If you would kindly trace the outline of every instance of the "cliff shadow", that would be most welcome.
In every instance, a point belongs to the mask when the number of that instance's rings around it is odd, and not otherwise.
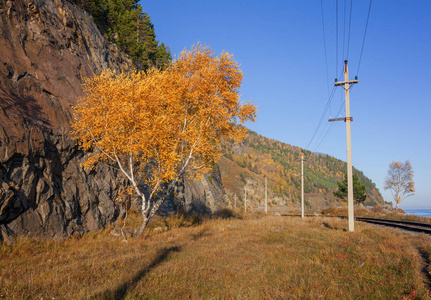
[[[15,119],[21,117],[27,121],[31,123],[35,123],[46,126],[52,126],[51,122],[43,116],[44,114],[42,107],[34,97],[29,95],[23,96],[22,95],[8,94],[3,90],[0,93],[0,106],[3,111],[5,116],[10,119]]]

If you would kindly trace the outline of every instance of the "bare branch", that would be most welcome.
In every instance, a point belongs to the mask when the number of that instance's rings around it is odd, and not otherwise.
[[[190,169],[185,171],[184,173],[189,173],[194,172],[203,168],[211,163],[212,162],[208,162],[200,166],[193,168]]]
[[[92,132],[88,127],[87,129],[91,136],[93,141],[94,142],[97,149],[98,149],[105,155],[110,159],[113,161],[117,161],[112,157],[106,152],[97,145],[98,141],[97,140],[94,136]]]

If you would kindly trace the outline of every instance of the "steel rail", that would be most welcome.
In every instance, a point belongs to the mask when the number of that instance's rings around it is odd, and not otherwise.
[[[431,224],[427,223],[423,223],[407,221],[397,220],[382,219],[370,218],[357,217],[355,220],[374,224],[388,226],[402,229],[410,231],[426,233],[427,234],[431,234]]]
[[[431,223],[424,223],[408,221],[399,220],[383,219],[376,218],[356,217],[355,220],[358,221],[370,223],[378,225],[390,226],[391,227],[398,228],[410,231],[426,233],[427,234],[431,234]],[[348,216],[338,216],[308,215],[304,215],[307,217],[336,217],[346,219]],[[300,217],[300,215],[281,215],[284,216]]]

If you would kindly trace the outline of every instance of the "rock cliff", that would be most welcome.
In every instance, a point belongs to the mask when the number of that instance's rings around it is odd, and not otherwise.
[[[119,52],[115,45],[109,45],[101,35],[89,14],[65,0],[0,0],[0,242],[16,235],[41,235],[52,238],[61,238],[77,232],[100,229],[116,219],[118,215],[114,202],[119,179],[113,170],[101,164],[91,171],[85,171],[80,163],[86,156],[69,136],[71,115],[71,107],[83,94],[81,86],[83,78],[88,77],[107,67],[121,72],[133,67],[129,58]],[[223,201],[223,189],[220,182],[208,183],[207,177],[201,182],[189,183],[182,187],[181,196],[191,208],[197,200],[204,202],[202,207],[211,210]],[[165,205],[166,210],[172,206],[172,202]]]

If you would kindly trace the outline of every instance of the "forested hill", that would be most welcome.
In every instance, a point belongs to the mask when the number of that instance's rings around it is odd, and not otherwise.
[[[153,66],[163,69],[167,67],[171,61],[171,54],[168,48],[164,44],[157,41],[154,27],[148,14],[144,12],[137,0],[70,0],[91,14],[100,32],[107,41],[117,44],[120,50],[130,56],[134,64],[138,70],[145,70]]]
[[[239,144],[232,144],[226,148],[226,157],[236,164],[227,166],[226,162],[219,162],[223,174],[223,168],[227,168],[223,183],[228,197],[240,191],[241,185],[248,187],[250,200],[259,201],[262,194],[261,183],[265,175],[268,176],[270,192],[274,204],[295,203],[300,199],[300,164],[299,160],[301,149],[296,147],[263,137],[249,130],[245,140]],[[69,0],[87,11],[93,18],[98,28],[106,40],[117,45],[119,50],[129,55],[138,70],[145,70],[151,67],[166,68],[172,60],[170,51],[164,44],[157,41],[154,27],[149,16],[143,9],[137,0]],[[327,155],[305,151],[306,159],[304,170],[305,193],[309,194],[309,198],[324,200],[324,205],[331,205],[338,200],[332,194],[337,187],[337,181],[342,180],[346,167],[345,163],[333,157]],[[354,170],[366,187],[367,199],[365,204],[372,205],[376,203],[383,203],[383,199],[373,182],[358,170]],[[311,205],[313,201],[307,201]]]
[[[262,136],[252,131],[248,131],[244,140],[240,143],[226,146],[226,158],[240,167],[240,179],[245,184],[252,180],[262,181],[265,175],[268,177],[268,184],[275,204],[298,203],[301,189],[301,168],[300,157],[303,149],[271,139]],[[340,200],[333,196],[333,191],[337,190],[337,182],[342,180],[346,169],[346,163],[329,155],[304,151],[304,187],[305,197],[319,198],[319,206],[325,206],[332,205]],[[373,182],[360,171],[354,168],[354,173],[358,174],[360,181],[365,184],[367,197],[365,205],[383,204],[384,200]],[[225,186],[230,186],[224,182]]]

